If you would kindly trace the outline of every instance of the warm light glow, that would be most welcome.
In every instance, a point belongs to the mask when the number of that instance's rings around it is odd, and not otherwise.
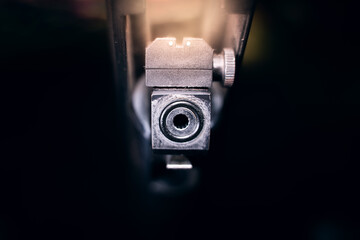
[[[228,14],[222,6],[224,0],[146,0],[146,14],[150,28],[151,41],[159,37],[171,37],[177,39],[168,42],[169,47],[179,47],[183,45],[187,48],[195,47],[191,41],[182,42],[185,37],[198,38],[202,38],[213,48],[218,52],[222,52],[222,48],[226,46],[226,35],[232,34],[228,32]],[[259,7],[255,14],[244,57],[244,64],[250,64],[254,63],[265,56],[264,53],[268,51],[266,41],[262,40],[267,37],[268,31],[266,27],[266,18]]]

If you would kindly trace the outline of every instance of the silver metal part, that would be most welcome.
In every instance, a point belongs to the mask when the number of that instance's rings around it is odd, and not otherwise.
[[[193,166],[192,165],[190,161],[183,155],[166,155],[166,168],[169,169],[192,169]]]
[[[137,125],[140,132],[145,139],[151,139],[151,125],[150,120],[151,116],[150,107],[150,101],[152,89],[146,87],[145,82],[145,76],[142,76],[136,84],[134,90],[132,97],[131,105],[135,115],[133,119],[132,118],[133,123]],[[220,118],[221,112],[224,102],[224,98],[228,90],[227,88],[222,87],[221,82],[213,82],[211,90],[211,128],[215,127],[218,122]],[[139,122],[139,124],[135,123]]]
[[[189,90],[173,89],[155,89],[152,94],[151,99],[151,109],[152,147],[155,150],[175,150],[179,151],[194,150],[206,150],[209,148],[211,119],[211,101],[210,92],[205,89],[193,89]]]
[[[203,123],[203,117],[200,109],[190,102],[186,101],[176,101],[167,106],[163,111],[160,117],[160,127],[164,135],[165,135],[170,139],[177,142],[183,142],[188,141],[196,137],[202,129]]]
[[[147,47],[146,52],[145,68],[146,72],[146,85],[149,87],[197,87],[210,88],[212,83],[212,72],[213,50],[203,39],[193,38],[184,38],[182,45],[176,45],[176,38],[157,38]]]
[[[195,150],[207,150],[209,146],[211,122],[211,93],[213,77],[213,70],[222,76],[222,80],[223,86],[231,86],[234,80],[235,72],[235,58],[233,49],[224,49],[222,53],[218,55],[214,55],[213,50],[203,39],[193,38],[184,38],[181,46],[176,44],[176,38],[156,38],[146,49],[145,69],[146,87],[153,87],[153,92],[151,98],[151,124],[152,150],[182,151]]]
[[[221,80],[224,87],[230,87],[233,85],[235,77],[235,54],[233,49],[229,48],[224,48],[221,54],[215,54],[213,60],[213,64],[214,72],[219,75],[221,76]]]
[[[224,72],[223,85],[227,87],[231,87],[233,85],[235,77],[235,54],[233,50],[229,48],[225,48],[223,49],[224,57]]]

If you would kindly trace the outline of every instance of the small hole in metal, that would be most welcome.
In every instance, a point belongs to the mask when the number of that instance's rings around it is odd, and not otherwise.
[[[179,129],[183,129],[186,128],[189,124],[189,120],[187,116],[183,114],[179,114],[175,116],[173,120],[174,126]]]

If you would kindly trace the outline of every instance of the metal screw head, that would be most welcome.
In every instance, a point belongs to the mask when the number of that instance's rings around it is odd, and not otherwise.
[[[233,49],[229,48],[225,48],[223,49],[224,61],[223,80],[223,85],[226,87],[230,87],[233,85],[235,77],[235,54]]]
[[[224,48],[222,52],[219,54],[214,54],[213,59],[213,69],[216,75],[221,76],[222,85],[225,87],[230,87],[233,85],[235,77],[235,54],[233,49],[229,48]]]

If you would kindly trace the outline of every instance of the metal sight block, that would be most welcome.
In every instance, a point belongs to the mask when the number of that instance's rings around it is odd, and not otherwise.
[[[213,67],[213,50],[203,39],[193,38],[184,38],[182,45],[176,45],[176,38],[157,38],[147,47],[146,52],[145,66],[146,74],[146,85],[149,87],[167,87],[171,88],[176,87],[195,87],[210,88],[212,83]]]
[[[193,89],[189,90],[173,89],[155,89],[152,94],[151,99],[151,117],[152,139],[152,148],[155,150],[181,151],[196,150],[206,150],[209,148],[211,115],[211,101],[210,92],[205,89]]]

